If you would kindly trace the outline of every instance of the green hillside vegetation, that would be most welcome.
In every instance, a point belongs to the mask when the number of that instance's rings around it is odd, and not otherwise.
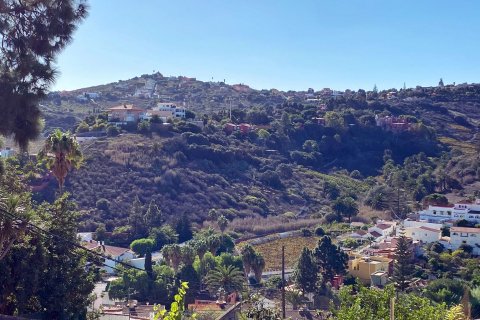
[[[446,192],[476,181],[480,175],[476,150],[480,146],[476,133],[479,120],[476,98],[480,93],[478,85],[390,90],[377,93],[347,90],[341,98],[321,98],[323,105],[303,99],[305,92],[282,92],[275,90],[255,90],[242,86],[203,82],[182,77],[167,78],[157,73],[111,84],[69,92],[52,93],[45,102],[47,131],[58,124],[79,132],[106,131],[109,137],[83,143],[86,165],[67,179],[66,187],[73,195],[84,213],[82,230],[94,230],[103,223],[109,233],[126,224],[135,196],[145,206],[153,201],[161,209],[167,220],[173,223],[180,213],[186,213],[196,225],[217,225],[208,213],[215,210],[229,220],[227,230],[250,234],[264,234],[291,230],[307,226],[307,218],[330,222],[347,218],[345,210],[333,210],[336,199],[351,198],[357,203],[354,216],[363,203],[374,212],[391,212],[393,216],[400,215],[416,207],[423,197],[434,192]],[[166,98],[171,101],[187,101],[188,117],[203,120],[204,128],[182,121],[175,121],[170,127],[159,125],[155,119],[118,130],[107,123],[105,108],[122,103],[133,103],[145,109]],[[408,130],[393,132],[377,126],[375,117],[395,116],[408,122]],[[253,124],[260,127],[247,134],[236,132],[229,135],[222,130],[226,122]],[[156,99],[131,96],[148,79],[156,80]],[[50,188],[34,197],[38,200],[53,200],[54,184]],[[79,101],[77,95],[86,92],[98,92],[100,97]],[[97,205],[100,200],[108,204],[101,208]],[[393,91],[396,99],[385,99]]]

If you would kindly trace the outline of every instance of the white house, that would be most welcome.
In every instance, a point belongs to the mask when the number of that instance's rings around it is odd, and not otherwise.
[[[368,231],[372,236],[378,240],[380,239],[380,240],[385,238],[393,234],[395,230],[396,224],[396,222],[386,221],[380,221],[374,226],[369,228]]]
[[[156,104],[158,105],[151,110],[155,111],[168,112],[171,114],[171,118],[185,118],[186,116],[186,109],[184,108],[179,107],[174,103],[164,102],[160,102]]]
[[[14,156],[15,152],[14,150],[8,147],[4,148],[6,149],[1,149],[0,152],[0,158],[7,158],[13,156]]]
[[[443,226],[443,224],[439,223],[435,223],[423,221],[418,221],[410,219],[405,219],[402,224],[404,228],[419,227],[426,227],[441,230],[441,229]]]
[[[81,239],[80,240],[80,242],[87,242],[93,240],[93,232],[79,232],[81,233],[77,233],[77,238]]]
[[[411,238],[415,241],[420,241],[423,243],[430,243],[434,242],[439,241],[441,237],[441,233],[442,233],[440,229],[436,229],[424,226],[420,226],[418,227],[411,227],[405,228],[402,230],[397,230],[397,235],[399,235],[399,233],[403,231],[405,236]]]
[[[474,202],[468,201],[462,201],[453,205],[443,206],[434,206],[430,205],[427,209],[419,212],[419,216],[420,220],[425,220],[429,222],[444,222],[450,220],[460,220],[464,219],[470,221],[476,222],[480,222],[480,199],[478,199]]]
[[[458,249],[462,244],[470,245],[473,249],[473,254],[480,255],[480,228],[456,227],[450,227],[450,240],[451,248],[454,250]]]
[[[116,273],[115,267],[116,269],[119,262],[123,262],[127,263],[136,257],[134,252],[127,248],[118,247],[106,245],[102,242],[91,240],[82,243],[82,246],[90,250],[96,251],[101,254],[105,256],[110,257],[104,260],[104,265],[102,269],[106,271],[108,274],[112,274]]]

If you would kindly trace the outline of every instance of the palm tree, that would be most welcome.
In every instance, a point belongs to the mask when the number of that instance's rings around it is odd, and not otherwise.
[[[247,244],[241,251],[242,260],[244,267],[245,271],[245,275],[248,277],[252,268],[252,265],[255,258],[257,254],[256,253],[254,249],[251,245]]]
[[[219,287],[225,289],[227,293],[232,293],[230,292],[241,290],[243,285],[244,279],[242,272],[237,268],[233,266],[227,266],[222,265],[218,266],[207,274],[206,281],[210,293],[214,293],[218,291]]]
[[[65,179],[69,171],[73,168],[78,168],[83,158],[80,149],[80,147],[74,136],[73,137],[69,131],[65,132],[65,133],[57,129],[49,135],[45,142],[44,148],[39,154],[39,159],[47,159],[47,167],[51,168],[53,174],[57,180],[60,188],[60,192],[62,192]]]
[[[206,240],[203,238],[199,238],[194,240],[194,247],[198,256],[199,256],[200,261],[201,259],[202,261],[204,256],[208,250],[208,248]]]
[[[225,217],[225,216],[222,215],[218,218],[217,223],[219,228],[222,234],[223,234],[228,225],[229,222],[228,221]]]
[[[24,232],[27,226],[28,214],[25,208],[21,204],[21,198],[17,195],[4,195],[0,194],[0,208],[3,212],[0,212],[0,260],[3,259],[11,248],[13,244]],[[14,217],[7,216],[7,214],[12,214],[20,218],[22,220],[15,220]]]
[[[175,272],[177,272],[181,262],[182,262],[182,251],[181,247],[177,244],[168,244],[170,245],[166,245],[162,248],[161,252],[167,264],[168,265],[173,268]]]
[[[252,262],[251,267],[253,270],[255,277],[257,283],[259,284],[261,281],[262,274],[265,267],[265,262],[264,258],[260,254],[256,254]]]
[[[194,247],[191,245],[186,245],[182,247],[181,248],[181,261],[184,265],[188,266],[193,264],[195,260],[196,255],[196,251]]]

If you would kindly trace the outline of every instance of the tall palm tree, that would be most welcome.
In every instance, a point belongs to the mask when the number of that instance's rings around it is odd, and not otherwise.
[[[193,245],[192,245],[189,244],[182,247],[181,248],[181,261],[184,265],[188,266],[193,264],[195,260],[196,255],[196,251]]]
[[[203,238],[199,238],[194,240],[194,247],[198,256],[199,256],[200,261],[201,259],[202,261],[204,256],[208,250],[208,246],[206,240]]]
[[[172,267],[173,268],[176,273],[182,261],[182,252],[181,247],[177,244],[170,244],[164,246],[161,251],[164,258],[168,265]]]
[[[257,253],[252,262],[251,267],[253,270],[257,284],[258,283],[262,282],[261,281],[262,274],[265,267],[265,262],[264,257]]]
[[[45,142],[44,148],[42,150],[39,154],[39,159],[47,159],[47,166],[51,169],[59,184],[60,192],[62,192],[65,179],[69,171],[73,168],[78,168],[83,158],[79,145],[75,138],[69,131],[63,132],[57,129],[49,135]]]
[[[245,275],[248,277],[252,268],[252,265],[255,258],[257,254],[256,254],[255,250],[251,245],[247,244],[241,251],[242,260],[245,271]]]
[[[0,260],[3,259],[11,248],[13,244],[24,232],[27,226],[28,216],[29,214],[26,209],[21,203],[21,197],[17,195],[10,195],[0,194],[0,209],[2,210],[0,213]],[[16,220],[12,217],[6,215],[8,214],[12,214],[20,217],[21,220]]]
[[[241,290],[244,281],[244,277],[242,272],[237,268],[233,266],[227,266],[222,265],[218,266],[207,274],[206,281],[210,293],[214,293],[218,291],[219,288],[222,288],[228,293]]]

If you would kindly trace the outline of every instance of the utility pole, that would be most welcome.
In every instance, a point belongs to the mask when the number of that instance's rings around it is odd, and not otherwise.
[[[286,308],[285,303],[286,305],[285,298],[285,246],[282,246],[282,293],[282,318],[285,319],[286,317]]]
[[[392,297],[390,300],[390,320],[395,320],[394,312],[395,304],[395,297]]]

